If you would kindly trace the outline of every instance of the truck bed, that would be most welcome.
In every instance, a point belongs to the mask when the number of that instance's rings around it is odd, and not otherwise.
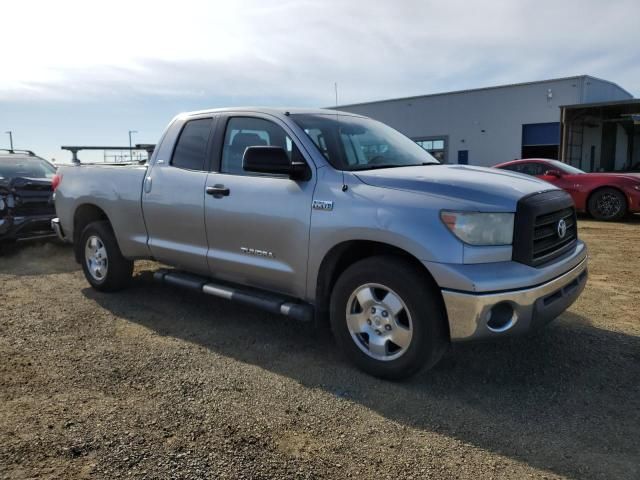
[[[148,257],[147,236],[143,218],[141,201],[143,184],[148,165],[120,164],[85,164],[61,165],[57,173],[63,176],[60,186],[56,191],[56,208],[65,235],[73,238],[82,232],[74,232],[73,213],[85,204],[91,204],[101,209],[111,221],[118,242],[123,253],[134,258]]]

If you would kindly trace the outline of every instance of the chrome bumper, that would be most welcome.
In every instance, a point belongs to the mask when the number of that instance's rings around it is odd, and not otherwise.
[[[586,285],[587,277],[587,261],[585,257],[578,265],[558,277],[543,284],[530,288],[493,293],[475,294],[442,289],[442,292],[448,316],[450,329],[450,337],[452,341],[463,341],[494,338],[522,334],[546,324],[566,310],[578,297]]]
[[[61,227],[59,218],[56,217],[51,220],[51,226],[56,235],[60,240],[65,241],[67,241],[66,240],[63,233],[62,227]]]

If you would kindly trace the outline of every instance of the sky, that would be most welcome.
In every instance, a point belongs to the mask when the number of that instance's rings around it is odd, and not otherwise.
[[[612,80],[637,97],[640,93],[640,0],[463,0],[376,0],[362,1],[306,0],[290,1],[250,0],[204,1],[200,0],[160,1],[21,0],[3,2],[0,46],[0,148],[8,148],[8,130],[13,131],[15,148],[28,148],[49,159],[70,161],[70,153],[59,150],[61,145],[128,145],[128,130],[134,130],[133,143],[156,143],[168,121],[179,112],[208,108],[245,105],[319,107],[335,105],[334,82],[338,84],[338,104],[344,104],[585,74]]]

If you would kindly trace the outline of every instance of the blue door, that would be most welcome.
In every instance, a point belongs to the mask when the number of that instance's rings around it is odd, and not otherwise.
[[[458,153],[458,164],[462,164],[467,165],[468,163],[468,150],[459,150]]]

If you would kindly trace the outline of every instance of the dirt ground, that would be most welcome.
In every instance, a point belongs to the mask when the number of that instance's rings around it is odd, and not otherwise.
[[[68,247],[53,243],[25,245],[9,249],[0,259],[0,479],[46,478],[257,478],[511,478],[640,479],[640,218],[620,225],[580,220],[580,234],[590,247],[590,279],[584,294],[569,310],[536,337],[453,347],[437,367],[403,383],[384,382],[362,374],[345,361],[326,332],[218,299],[154,284],[151,273],[158,266],[151,262],[139,262],[132,288],[116,294],[101,294],[89,288]]]

